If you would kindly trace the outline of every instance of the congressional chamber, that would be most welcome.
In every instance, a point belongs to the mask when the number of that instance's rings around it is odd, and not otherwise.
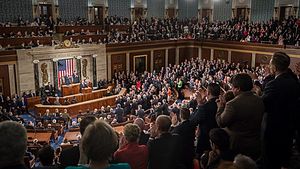
[[[300,164],[300,42],[300,0],[294,0],[44,0],[16,0],[1,2],[0,15],[0,169],[177,169],[300,169]]]

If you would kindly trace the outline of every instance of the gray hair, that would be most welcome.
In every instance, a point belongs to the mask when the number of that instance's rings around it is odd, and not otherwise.
[[[111,126],[104,121],[102,120],[96,120],[96,121],[90,124],[89,124],[84,133],[82,139],[81,144],[83,152],[87,157],[88,158],[93,161],[100,162],[98,161],[108,160],[117,148],[118,143],[118,139],[116,133]]]
[[[7,163],[19,161],[23,161],[24,156],[27,146],[27,136],[26,129],[20,124],[16,122],[10,121],[0,122],[0,137],[1,135],[0,144],[0,155],[1,153],[0,159],[0,163]]]
[[[257,169],[257,167],[255,161],[253,160],[249,157],[244,155],[238,154],[234,159],[234,166],[238,169]]]
[[[144,130],[145,126],[145,123],[143,119],[142,118],[138,118],[134,120],[134,124],[137,124],[139,126],[140,130]]]

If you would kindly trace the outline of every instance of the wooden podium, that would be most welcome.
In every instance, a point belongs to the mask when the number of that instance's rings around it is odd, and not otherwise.
[[[82,88],[82,92],[81,90],[82,94],[87,94],[92,93],[92,88],[90,87],[86,87],[88,88]]]
[[[62,96],[74,95],[80,93],[80,83],[75,83],[77,84],[66,85],[62,85],[61,89],[62,93]]]

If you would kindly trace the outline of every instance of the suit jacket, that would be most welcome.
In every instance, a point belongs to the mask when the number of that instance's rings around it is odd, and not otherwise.
[[[195,130],[195,126],[188,120],[186,120],[181,123],[173,129],[172,133],[178,134],[180,138],[180,149],[181,147],[180,159],[184,166],[188,169],[188,168],[192,168],[193,163],[194,151]]]
[[[148,145],[149,154],[149,158],[148,169],[173,169],[177,168],[178,164],[178,157],[180,152],[178,152],[179,142],[179,136],[177,135],[173,135],[169,133],[165,133],[160,136],[160,137],[153,140],[149,140]]]
[[[142,145],[147,145],[150,135],[151,134],[147,134],[143,131],[142,130],[139,138],[139,144]]]
[[[117,121],[119,123],[123,122],[124,111],[123,108],[116,108],[115,112]]]
[[[215,116],[217,112],[217,108],[216,99],[218,98],[213,98],[211,99],[203,105],[198,107],[194,112],[191,117],[191,123],[195,125],[199,125],[199,127],[200,133],[198,137],[197,148],[196,152],[200,155],[206,150],[210,150],[209,133],[210,130],[219,126],[217,125],[216,121]]]
[[[228,133],[230,137],[231,147],[236,153],[241,153],[249,156],[253,159],[257,159],[260,154],[260,142],[261,126],[262,118],[264,111],[264,106],[263,102],[261,98],[255,95],[250,91],[244,92],[235,97],[234,99],[226,103],[225,108],[223,112],[221,111],[217,113],[216,118],[217,122],[220,127],[224,127]]]
[[[300,85],[297,79],[293,75],[292,73],[285,73],[280,75],[266,85],[262,98],[265,105],[266,110],[264,123],[266,126],[265,131],[268,136],[273,137],[278,137],[278,134],[282,134],[286,133],[293,128],[292,123],[293,116],[297,113],[297,101],[300,97]]]
[[[266,86],[262,97],[266,110],[263,120],[262,127],[264,148],[265,156],[270,159],[265,163],[271,165],[267,168],[277,168],[288,165],[289,161],[291,145],[294,132],[296,125],[299,125],[299,108],[300,86],[298,80],[294,74],[290,71],[289,71],[278,76],[273,80],[269,82]]]

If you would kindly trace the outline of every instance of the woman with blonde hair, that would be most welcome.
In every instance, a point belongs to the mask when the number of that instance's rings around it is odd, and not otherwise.
[[[110,164],[109,161],[111,158],[118,145],[118,139],[116,133],[111,126],[104,121],[102,120],[96,120],[96,121],[90,124],[86,129],[84,133],[80,145],[81,143],[83,154],[85,154],[89,161],[88,165],[75,167],[67,167],[67,169],[130,169],[129,165],[125,163]]]

